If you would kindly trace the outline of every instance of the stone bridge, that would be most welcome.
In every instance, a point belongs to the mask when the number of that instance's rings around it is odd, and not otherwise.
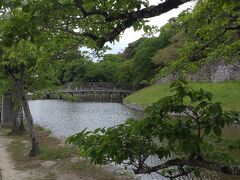
[[[93,98],[98,99],[105,99],[103,98],[112,99],[117,98],[122,100],[124,97],[128,96],[131,92],[130,90],[116,89],[80,89],[76,88],[75,90],[69,89],[64,90],[60,90],[53,92],[43,92],[43,99],[62,99],[64,95],[68,95],[78,97],[80,100],[83,99]]]

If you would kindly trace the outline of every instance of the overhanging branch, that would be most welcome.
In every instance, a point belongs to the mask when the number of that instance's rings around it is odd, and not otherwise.
[[[219,172],[230,175],[240,175],[240,166],[236,166],[234,167],[221,165],[213,162],[207,161],[203,159],[197,160],[178,159],[174,159],[153,167],[143,168],[139,168],[134,170],[134,173],[137,174],[147,174],[171,167],[178,166],[188,166],[193,167],[204,168],[215,171],[215,172]]]
[[[153,17],[158,16],[171,10],[178,7],[178,6],[187,2],[192,1],[190,0],[167,0],[163,3],[161,3],[155,6],[151,6],[140,10],[128,13],[112,15],[109,15],[106,19],[107,22],[111,22],[115,20],[124,19],[138,19],[149,18]]]
[[[121,22],[116,28],[114,28],[109,32],[101,36],[94,35],[90,33],[85,33],[80,35],[89,37],[95,41],[97,42],[97,47],[102,48],[106,42],[111,41],[112,41],[118,36],[125,30],[130,27],[136,22],[141,19],[155,17],[167,12],[173,9],[178,7],[178,6],[187,2],[192,1],[190,0],[166,0],[166,1],[155,6],[146,7],[146,8],[128,13],[113,14],[109,14],[108,12],[96,9],[93,9],[89,11],[86,11],[83,6],[83,1],[81,0],[74,0],[75,6],[80,9],[80,10],[82,14],[85,18],[92,15],[101,15],[106,18],[105,19],[106,23],[109,23],[118,20],[122,20],[122,24]],[[64,31],[74,35],[81,34],[79,33],[74,33],[66,30]]]

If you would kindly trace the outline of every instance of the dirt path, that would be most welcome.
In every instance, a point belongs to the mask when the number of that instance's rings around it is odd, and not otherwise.
[[[21,172],[15,169],[14,164],[11,160],[11,159],[8,153],[7,154],[7,149],[6,149],[9,143],[11,143],[11,139],[5,136],[4,136],[2,132],[0,132],[0,171],[1,173],[0,180],[14,180],[29,179],[30,176],[31,178],[31,174],[27,172]]]
[[[8,136],[6,135],[9,130],[1,129],[0,127],[0,180],[54,180],[52,179],[61,180],[93,180],[97,179],[106,180],[125,180],[136,179],[120,170],[118,173],[118,169],[110,168],[98,167],[91,164],[86,160],[79,158],[77,152],[75,148],[69,147],[61,146],[61,142],[57,139],[52,137],[50,133],[41,129],[42,128],[37,129],[39,143],[42,145],[42,154],[34,158],[30,158],[25,154],[29,147],[30,143],[27,135],[17,136]],[[54,155],[58,152],[56,156]],[[43,157],[44,159],[39,158]]]

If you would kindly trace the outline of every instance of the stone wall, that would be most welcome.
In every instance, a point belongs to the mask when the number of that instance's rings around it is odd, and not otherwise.
[[[240,80],[240,61],[235,61],[234,63],[230,64],[225,63],[223,60],[219,60],[208,64],[203,65],[195,74],[191,74],[187,75],[186,79],[189,80],[194,81],[198,80],[199,81],[218,82],[220,82],[228,80]],[[177,75],[171,74],[165,77],[158,80],[158,83],[163,83],[172,81],[176,79],[177,77]]]

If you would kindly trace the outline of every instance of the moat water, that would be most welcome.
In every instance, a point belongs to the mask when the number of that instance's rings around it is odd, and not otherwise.
[[[136,111],[130,109],[126,107],[119,103],[93,102],[71,102],[60,100],[29,100],[30,109],[32,113],[33,117],[35,123],[45,128],[50,130],[54,136],[61,138],[65,138],[69,136],[77,133],[87,128],[89,130],[93,130],[100,127],[109,127],[117,125],[125,122],[129,118],[133,118],[140,119],[143,115],[143,113]],[[240,138],[240,127],[237,125],[229,129],[228,128],[224,129],[224,133],[227,137],[236,138]],[[220,175],[213,173],[206,173],[206,177],[203,179],[210,179],[237,180],[238,178]],[[143,180],[156,179],[166,179],[156,174],[150,175],[142,175],[141,178]],[[152,159],[150,164],[154,164],[158,162],[156,159]],[[197,179],[192,177],[180,178],[183,179]]]
[[[71,102],[60,100],[34,100],[29,102],[34,121],[41,126],[50,130],[56,136],[65,138],[69,136],[79,132],[87,128],[90,130],[94,130],[100,127],[109,127],[123,123],[126,119],[131,118],[141,118],[142,113],[132,110],[126,107],[119,103],[112,103],[90,102]]]

